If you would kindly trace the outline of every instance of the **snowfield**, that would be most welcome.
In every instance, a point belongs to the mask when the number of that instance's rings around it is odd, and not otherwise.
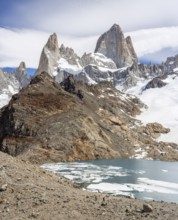
[[[0,108],[1,108],[9,103],[10,97],[6,94],[0,94]]]
[[[158,88],[148,89],[145,91],[141,92],[141,90],[147,82],[145,81],[140,81],[136,87],[131,88],[128,92],[129,93],[137,95],[142,101],[144,103],[148,106],[148,109],[143,110],[143,113],[136,118],[140,120],[145,124],[151,122],[156,122],[160,123],[164,126],[171,129],[171,131],[167,134],[161,135],[161,137],[157,140],[161,141],[174,142],[178,144],[178,89],[178,76],[174,74],[173,75],[169,75],[167,79],[163,81],[169,84],[161,88]]]

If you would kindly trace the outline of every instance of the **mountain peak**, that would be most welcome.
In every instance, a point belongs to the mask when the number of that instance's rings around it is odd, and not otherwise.
[[[97,42],[96,46],[95,53],[101,53],[107,57],[112,59],[116,64],[118,68],[124,67],[127,66],[131,66],[135,61],[137,62],[138,60],[134,49],[131,40],[131,38],[125,39],[122,30],[119,25],[115,24],[108,30],[108,31],[101,35]]]
[[[18,68],[21,69],[26,69],[26,65],[24,61],[22,61],[19,66]]]
[[[55,33],[54,33],[51,35],[50,36],[46,44],[46,46],[49,50],[54,51],[58,50],[59,47],[58,44],[57,34]]]
[[[30,83],[30,78],[27,74],[26,67],[26,65],[24,61],[22,61],[19,65],[19,67],[15,70],[14,70],[13,74],[17,80],[18,80],[20,84],[20,88],[22,88],[26,86]]]
[[[122,32],[122,31],[121,27],[117,24],[113,24],[111,28],[110,27],[111,32],[113,30],[118,30]]]
[[[60,56],[59,51],[59,49],[57,35],[56,33],[53,33],[49,38],[46,44],[43,49],[41,54],[38,68],[36,74],[39,74],[44,71],[49,73],[52,77],[54,71],[54,67],[57,67],[57,62]]]

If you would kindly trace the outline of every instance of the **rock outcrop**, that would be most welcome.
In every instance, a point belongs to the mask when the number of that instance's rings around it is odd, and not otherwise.
[[[100,37],[97,42],[95,50],[96,53],[101,53],[105,55],[107,57],[112,59],[116,64],[118,68],[127,67],[125,66],[130,66],[134,63],[137,63],[138,61],[136,54],[133,47],[132,42],[130,37],[128,37],[125,39],[124,35],[120,27],[116,24],[114,24],[110,29],[102,35]]]
[[[171,131],[169,130],[171,129],[163,127],[161,124],[154,122],[156,123],[150,123],[146,124],[146,125],[143,131],[144,132],[154,138],[156,138],[160,137],[161,134],[166,134]]]
[[[82,82],[78,81],[71,75],[65,80],[60,85],[52,79],[48,73],[43,72],[32,79],[31,83],[17,94],[13,96],[8,106],[1,109],[0,114],[0,150],[15,156],[20,155],[34,163],[43,163],[51,161],[71,161],[91,159],[104,158],[134,157],[138,147],[147,151],[146,156],[161,159],[169,159],[173,160],[178,158],[178,154],[175,148],[171,147],[171,144],[161,143],[155,141],[148,135],[143,133],[143,129],[139,128],[138,121],[132,117],[138,114],[143,105],[136,97],[129,95],[125,95],[114,88],[111,82],[104,82],[90,86]],[[152,154],[152,150],[158,151],[163,148],[167,154],[165,158],[157,153]]]
[[[178,55],[174,55],[176,56],[169,57],[165,60],[167,61],[162,64],[164,66],[164,70],[168,73],[173,72],[178,72],[178,68],[177,70],[178,66]]]
[[[145,90],[152,88],[160,88],[165,86],[166,85],[168,84],[166,83],[163,81],[161,81],[165,78],[161,77],[156,77],[154,78],[142,89]]]

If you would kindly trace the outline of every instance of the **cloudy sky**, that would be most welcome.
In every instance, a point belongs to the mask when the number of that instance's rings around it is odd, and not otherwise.
[[[85,52],[91,52],[94,50],[97,38],[106,31],[115,23],[120,25],[124,32],[125,36],[131,35],[136,52],[141,60],[159,62],[165,60],[167,56],[175,55],[178,51],[178,16],[177,12],[178,4],[178,0],[89,0],[0,0],[0,67],[5,67],[9,66],[13,67],[18,66],[21,61],[25,61],[27,66],[36,68],[38,65],[40,53],[50,34],[56,32],[58,36],[59,44],[63,43],[67,46],[73,47],[76,52],[81,55]]]

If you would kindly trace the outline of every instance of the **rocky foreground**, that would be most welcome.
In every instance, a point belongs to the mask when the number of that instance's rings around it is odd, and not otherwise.
[[[44,170],[37,166],[10,156],[4,153],[0,152],[0,218],[2,220],[40,219],[41,220],[58,219],[69,220],[71,219],[76,220],[111,219],[120,219],[118,220],[127,219],[143,219],[174,220],[178,218],[178,204],[159,202],[147,202],[118,196],[116,197],[99,193],[93,193],[81,190],[74,184],[63,178]]]

